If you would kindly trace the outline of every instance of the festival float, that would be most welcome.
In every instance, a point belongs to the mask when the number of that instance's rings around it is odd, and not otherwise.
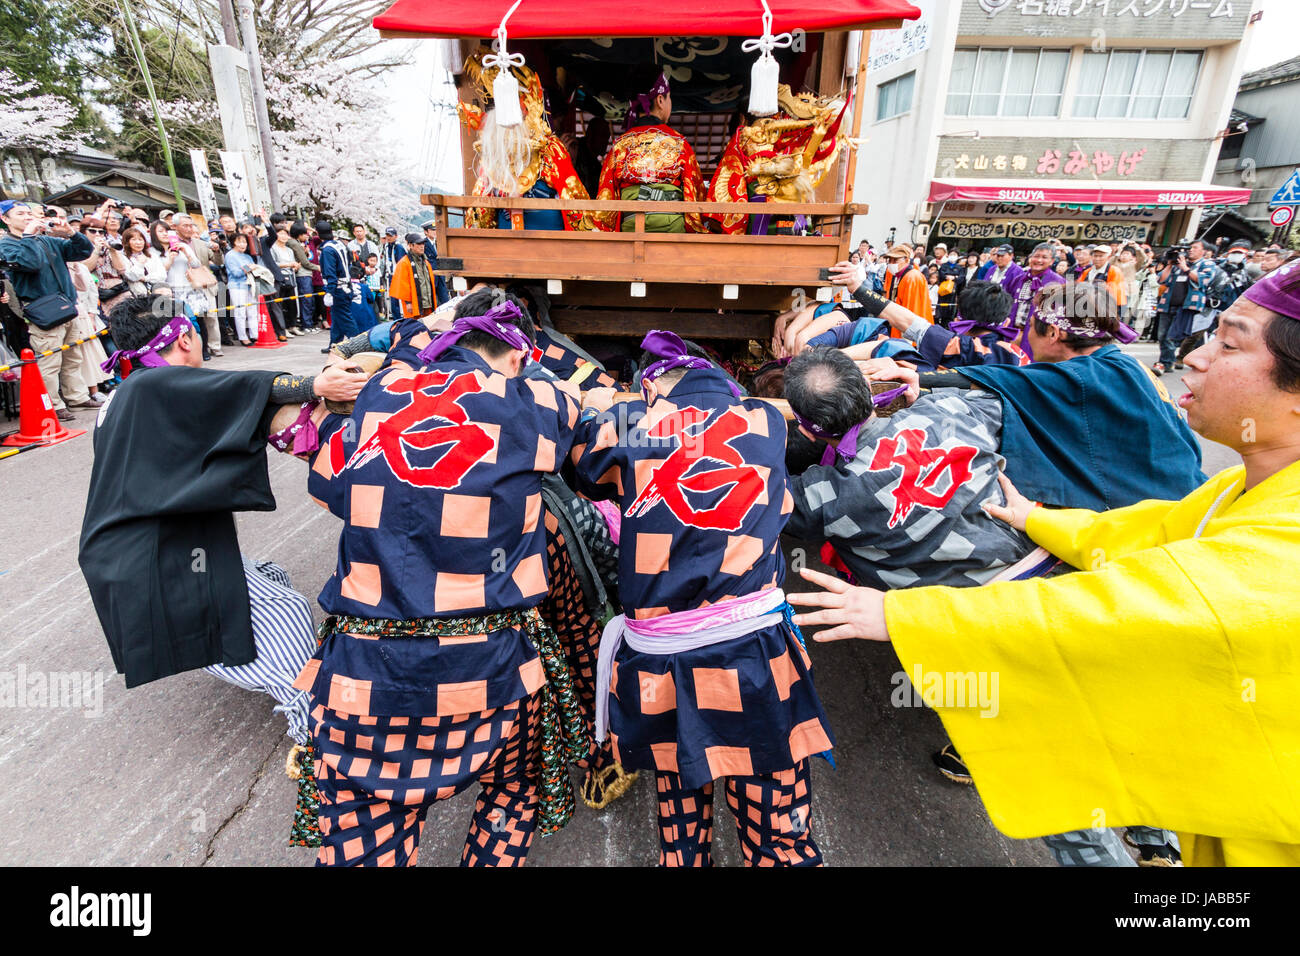
[[[422,195],[438,224],[441,272],[460,290],[478,281],[528,284],[545,290],[554,327],[567,334],[636,337],[661,326],[695,339],[767,341],[776,315],[803,301],[830,301],[829,267],[848,257],[852,219],[867,207],[850,201],[862,117],[865,64],[871,31],[895,29],[921,12],[904,0],[827,0],[823,2],[632,0],[610,5],[562,4],[552,0],[398,0],[373,23],[385,37],[455,40],[463,195]],[[648,122],[648,110],[671,101],[670,115]],[[608,160],[598,185],[591,166],[601,155]]]

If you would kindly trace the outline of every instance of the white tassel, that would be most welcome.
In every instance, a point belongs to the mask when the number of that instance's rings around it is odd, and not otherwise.
[[[496,67],[498,71],[493,81],[493,96],[497,125],[503,128],[519,127],[523,121],[519,96],[520,92],[518,81],[511,72],[511,67],[523,67],[525,61],[522,54],[510,54],[507,49],[507,39],[506,22],[518,7],[521,0],[517,0],[506,13],[498,27],[494,53],[483,57],[483,66],[485,70]]]
[[[778,113],[778,98],[779,64],[771,52],[776,48],[791,48],[793,41],[792,33],[773,35],[771,31],[773,19],[770,9],[764,0],[763,33],[761,38],[745,40],[740,47],[744,53],[760,51],[760,56],[754,64],[751,73],[751,87],[748,112],[757,116],[769,116]]]
[[[756,116],[770,116],[778,112],[778,98],[779,64],[770,53],[763,53],[753,65],[751,73],[751,88],[748,109],[749,113]]]
[[[520,102],[520,94],[518,81],[507,67],[502,67],[498,72],[493,82],[493,98],[498,126],[507,128],[521,125],[523,121]]]

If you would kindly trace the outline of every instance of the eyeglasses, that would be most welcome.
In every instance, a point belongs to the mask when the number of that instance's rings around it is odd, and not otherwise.
[[[85,231],[89,234],[103,234],[104,230],[101,228],[87,228]]]

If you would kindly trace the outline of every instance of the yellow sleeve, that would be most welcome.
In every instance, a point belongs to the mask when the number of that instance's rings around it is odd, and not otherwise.
[[[1084,509],[1032,509],[1026,524],[1026,532],[1033,541],[1071,566],[1084,570],[1097,569],[1113,558],[1166,543],[1163,519],[1178,503],[1150,500],[1129,507],[1100,513]]]
[[[1290,844],[1300,843],[1300,725],[1294,717],[1294,701],[1300,698],[1300,670],[1291,633],[1300,608],[1292,567],[1300,532],[1293,526],[1245,526],[1209,539],[1185,540],[1122,557],[1097,571],[966,589],[928,588],[890,592],[884,597],[887,626],[903,668],[924,699],[928,684],[935,708],[967,764],[994,823],[1009,836],[1027,838],[1082,828],[1144,824],[1190,833]]]
[[[1237,468],[1222,473],[1181,501],[1146,500],[1128,507],[1098,513],[1083,509],[1056,509],[1034,508],[1027,519],[1026,532],[1033,541],[1073,567],[1083,570],[1094,570],[1116,558],[1194,535],[1197,524],[1213,503],[1218,494],[1238,481],[1241,469]]]

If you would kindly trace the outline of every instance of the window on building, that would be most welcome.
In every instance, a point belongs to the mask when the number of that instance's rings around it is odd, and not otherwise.
[[[1073,111],[1075,117],[1117,119],[1183,119],[1188,116],[1203,56],[1198,51],[1158,50],[1112,50],[1105,53],[1088,52],[1084,54]]]
[[[1060,115],[1063,92],[1071,54],[1069,50],[1007,49],[957,49],[954,58],[946,109],[948,116],[1055,117]]]
[[[877,113],[876,121],[888,119],[908,112],[912,107],[915,78],[914,71],[878,86]]]

